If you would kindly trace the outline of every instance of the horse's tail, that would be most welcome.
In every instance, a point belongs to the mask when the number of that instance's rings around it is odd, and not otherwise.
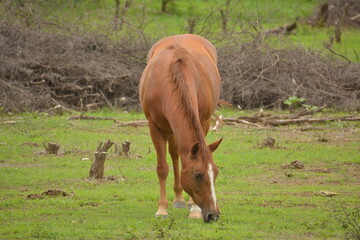
[[[168,46],[168,50],[169,49],[174,51],[174,56],[173,60],[170,64],[169,68],[170,78],[174,85],[173,91],[179,94],[179,102],[178,107],[183,108],[187,118],[195,129],[198,137],[199,137],[200,146],[206,143],[205,142],[203,137],[204,133],[200,123],[199,117],[198,106],[198,98],[197,93],[200,79],[199,78],[199,70],[194,58],[188,50],[178,44]]]

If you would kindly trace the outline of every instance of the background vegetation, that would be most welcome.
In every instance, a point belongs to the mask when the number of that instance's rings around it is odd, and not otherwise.
[[[358,53],[358,28],[345,25],[347,19],[354,17],[360,9],[356,1],[348,0],[349,8],[347,15],[341,15],[347,5],[334,5],[337,1],[330,1],[327,9],[338,9],[334,14],[328,13],[329,19],[317,13],[311,16],[311,12],[317,12],[319,1],[307,1],[299,3],[295,1],[287,1],[268,3],[264,1],[171,1],[167,4],[166,11],[161,11],[160,2],[114,1],[48,1],[38,0],[33,2],[23,1],[2,1],[0,10],[2,17],[0,28],[2,39],[1,45],[0,98],[3,111],[43,110],[59,104],[71,108],[86,110],[103,106],[139,109],[137,86],[144,66],[147,53],[153,43],[162,37],[172,34],[187,33],[199,34],[211,40],[217,46],[219,58],[219,69],[223,80],[221,97],[233,104],[242,108],[285,108],[283,102],[289,97],[305,98],[308,105],[319,106],[326,105],[345,110],[355,110],[359,108],[360,91]],[[330,16],[338,20],[344,18],[343,24],[332,26]],[[360,19],[355,17],[354,24]]]
[[[282,113],[281,109],[311,108],[325,104],[331,107],[316,115],[348,115],[340,109],[356,114],[360,106],[359,29],[341,24],[341,42],[334,41],[336,26],[310,26],[322,1],[318,0],[255,0],[169,0],[164,10],[161,4],[166,1],[93,0],[2,0],[0,5],[0,162],[0,239],[305,239],[359,239],[360,188],[359,123],[331,122],[302,127],[294,126],[270,128],[249,127],[249,125],[225,126],[218,132],[209,133],[207,143],[224,136],[224,141],[213,156],[220,170],[216,190],[222,213],[220,221],[210,224],[187,219],[188,211],[169,208],[170,219],[154,219],[158,195],[158,187],[155,169],[155,152],[146,128],[118,127],[112,121],[66,120],[70,113],[116,118],[123,121],[144,119],[138,104],[137,85],[144,66],[147,52],[153,43],[164,36],[192,32],[209,38],[218,49],[220,70],[223,82],[222,97],[232,103],[235,108],[221,108],[217,114],[227,117],[254,114]],[[127,139],[132,142],[130,156],[121,156],[111,148],[107,156],[105,174],[111,177],[98,181],[87,179],[98,141],[108,139],[120,143]],[[55,142],[61,146],[59,155],[45,154],[42,143]],[[290,25],[297,22],[296,29],[287,34],[275,31],[278,27]],[[42,193],[52,189],[61,189],[66,195],[47,196]],[[262,143],[268,136],[276,140],[275,146],[267,147]],[[296,160],[302,162],[305,168],[293,168],[288,164]],[[168,182],[169,201],[173,198],[171,173]],[[57,115],[55,105],[61,105],[62,115]],[[245,109],[264,108],[266,113]]]

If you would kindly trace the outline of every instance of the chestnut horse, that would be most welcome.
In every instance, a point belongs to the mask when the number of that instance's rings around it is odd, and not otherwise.
[[[158,204],[158,210],[155,215],[164,217],[168,215],[167,211],[168,203],[166,196],[166,179],[168,175],[169,167],[166,161],[166,143],[168,142],[168,150],[172,158],[174,174],[174,190],[175,194],[174,207],[186,207],[182,193],[182,189],[190,195],[191,208],[189,218],[203,218],[205,222],[217,221],[220,215],[214,188],[218,170],[212,158],[212,152],[216,150],[222,139],[207,146],[205,140],[210,124],[210,118],[218,103],[220,91],[220,77],[217,67],[217,57],[216,50],[210,42],[202,37],[190,34],[167,37],[159,41],[150,49],[147,59],[147,65],[141,77],[139,91],[140,99],[143,110],[148,120],[151,137],[157,153],[157,171],[160,187],[160,198]],[[181,176],[178,161],[180,155],[181,162]]]

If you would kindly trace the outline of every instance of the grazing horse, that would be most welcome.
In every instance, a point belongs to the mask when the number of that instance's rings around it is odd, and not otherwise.
[[[160,198],[158,204],[158,210],[155,215],[164,217],[168,215],[167,211],[168,203],[166,196],[166,179],[168,175],[169,167],[166,160],[166,143],[172,159],[174,174],[174,188],[175,195],[174,206],[178,208],[186,206],[182,193],[182,189],[190,195],[191,208],[189,218],[203,218],[204,222],[218,221],[220,213],[215,194],[215,180],[218,173],[218,169],[213,160],[212,155],[223,139],[206,146],[205,137],[209,129],[211,116],[217,105],[220,93],[220,77],[217,67],[217,57],[216,50],[210,42],[202,37],[190,34],[185,34],[165,38],[157,42],[150,50],[147,57],[147,65],[143,72],[140,82],[139,91],[141,104],[145,115],[148,120],[151,137],[157,153],[157,171],[160,187]],[[179,167],[179,155],[181,160],[181,174]]]

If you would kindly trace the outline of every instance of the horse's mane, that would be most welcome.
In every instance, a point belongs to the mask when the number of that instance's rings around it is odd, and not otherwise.
[[[186,79],[184,75],[184,69],[189,69],[189,73],[195,82],[195,85],[197,85],[199,81],[199,73],[197,65],[194,61],[194,57],[183,47],[178,44],[174,44],[167,47],[167,49],[170,49],[174,51],[174,58],[170,65],[169,70],[171,80],[175,85],[173,92],[174,94],[175,90],[179,95],[178,108],[184,108],[184,118],[190,120],[186,123],[191,125],[195,130],[199,143],[200,151],[204,152],[206,144],[205,142],[204,133],[200,122],[198,110],[197,93],[197,88],[195,91],[191,91],[188,83],[189,79]]]

